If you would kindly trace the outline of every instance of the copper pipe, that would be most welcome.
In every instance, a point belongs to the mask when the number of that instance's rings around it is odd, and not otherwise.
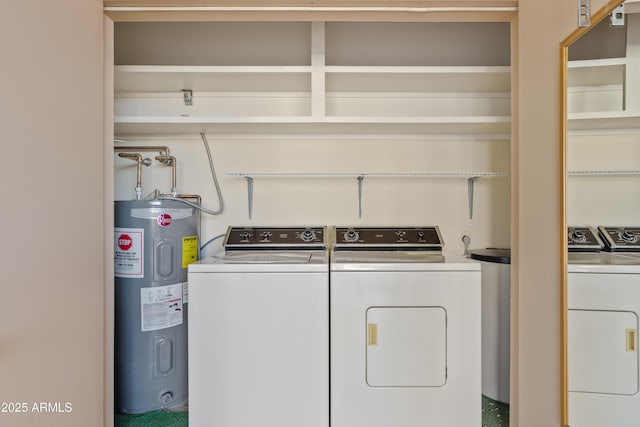
[[[136,192],[136,199],[140,201],[142,194],[142,168],[143,162],[142,155],[138,153],[119,153],[119,157],[134,160],[137,162],[137,182],[135,190]]]
[[[155,156],[155,159],[169,166],[171,166],[172,170],[172,179],[171,192],[174,198],[177,194],[176,175],[176,157],[172,156],[165,155]]]
[[[114,146],[114,151],[117,152],[157,152],[161,155],[169,156],[170,154],[169,147],[167,146]]]

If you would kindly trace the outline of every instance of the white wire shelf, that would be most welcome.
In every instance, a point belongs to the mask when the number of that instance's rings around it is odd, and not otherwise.
[[[358,188],[358,218],[362,218],[362,188],[365,178],[412,178],[435,179],[466,179],[467,183],[469,214],[469,218],[473,219],[474,184],[478,179],[485,178],[503,177],[507,175],[505,172],[417,172],[395,173],[379,173],[373,172],[359,173],[268,173],[239,172],[235,173],[227,173],[228,176],[246,179],[247,184],[248,206],[248,215],[250,220],[252,218],[253,206],[253,185],[254,179],[356,179]]]
[[[227,173],[228,176],[247,178],[247,177],[256,178],[298,179],[343,179],[363,177],[364,178],[462,178],[462,179],[506,176],[505,172],[419,172],[397,173],[373,173],[369,172],[357,173],[252,173],[247,172],[243,173]]]
[[[568,176],[620,176],[624,175],[631,176],[640,175],[640,169],[594,169],[592,170],[570,170],[567,172]]]

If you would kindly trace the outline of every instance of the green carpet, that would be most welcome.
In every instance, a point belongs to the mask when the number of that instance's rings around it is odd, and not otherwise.
[[[151,412],[139,415],[131,415],[115,414],[115,427],[188,427],[188,412],[151,411]]]
[[[483,395],[482,398],[482,427],[509,427],[509,405],[498,401],[495,401]]]
[[[115,427],[188,427],[188,412],[176,412],[154,411],[140,415],[130,415],[116,414],[115,419]],[[482,427],[509,427],[509,405],[495,401],[483,396],[482,399]]]

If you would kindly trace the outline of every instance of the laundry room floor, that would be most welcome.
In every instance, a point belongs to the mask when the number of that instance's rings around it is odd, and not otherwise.
[[[115,427],[188,427],[188,411],[178,412],[154,411],[140,415],[130,415],[116,414],[115,419]],[[482,427],[508,427],[509,423],[509,405],[495,401],[483,396],[482,399]]]

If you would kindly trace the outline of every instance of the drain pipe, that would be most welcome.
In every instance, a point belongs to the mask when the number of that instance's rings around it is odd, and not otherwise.
[[[136,194],[136,200],[140,200],[142,196],[142,173],[143,159],[141,154],[137,153],[119,153],[119,157],[134,160],[137,162],[137,182],[135,190]]]
[[[171,191],[172,197],[177,197],[176,172],[176,159],[174,156],[164,155],[160,155],[155,157],[155,159],[167,165],[167,166],[171,166],[172,170]]]

